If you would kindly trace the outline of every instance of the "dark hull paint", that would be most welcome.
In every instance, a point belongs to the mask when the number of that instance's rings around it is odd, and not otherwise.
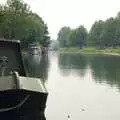
[[[8,91],[0,92],[0,119],[7,120],[15,120],[13,119],[18,120],[45,120],[44,112],[45,108],[45,106],[47,98],[47,94],[34,92],[30,91],[22,90],[10,90],[12,91]],[[28,96],[29,94],[29,98],[21,105],[20,106],[21,101],[23,101],[26,96]],[[20,107],[15,107],[18,106]],[[14,109],[9,109],[12,108]]]

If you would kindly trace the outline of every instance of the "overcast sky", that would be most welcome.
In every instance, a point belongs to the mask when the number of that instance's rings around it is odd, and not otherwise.
[[[70,26],[71,28],[75,28],[81,25],[83,25],[89,30],[94,22],[99,19],[106,20],[107,18],[116,16],[117,14],[120,10],[120,0],[23,0],[26,2],[30,5],[32,10],[40,15],[48,26],[50,35],[52,38],[56,39],[58,31],[59,31],[61,27],[66,26]],[[5,0],[0,0],[0,1],[4,1]]]

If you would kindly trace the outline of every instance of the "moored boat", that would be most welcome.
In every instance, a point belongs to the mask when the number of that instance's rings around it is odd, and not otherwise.
[[[46,102],[48,93],[45,87],[42,83],[40,79],[27,77],[25,71],[24,66],[22,60],[21,52],[20,47],[20,42],[18,41],[14,41],[1,39],[0,42],[0,119],[9,120],[45,120],[44,112],[45,110]]]
[[[34,55],[41,55],[42,53],[41,54],[41,49],[39,45],[31,45],[30,47],[29,45],[28,52],[29,54]]]

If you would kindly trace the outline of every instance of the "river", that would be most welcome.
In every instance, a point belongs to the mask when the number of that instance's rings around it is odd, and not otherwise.
[[[83,54],[73,53],[69,54],[65,53],[58,54],[54,52],[52,52],[46,57],[38,58],[34,56],[30,57],[26,63],[25,63],[28,76],[31,76],[41,78],[41,79],[46,86],[48,90],[49,93],[45,112],[46,118],[48,120],[103,120],[120,120],[120,65],[120,58],[119,56],[115,56],[88,54]]]

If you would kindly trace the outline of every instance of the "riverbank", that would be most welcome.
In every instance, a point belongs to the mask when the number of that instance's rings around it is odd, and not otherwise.
[[[78,53],[91,54],[101,54],[114,55],[120,56],[120,48],[107,48],[103,49],[91,48],[81,48],[83,49],[77,48],[60,48],[59,51],[61,53]]]

